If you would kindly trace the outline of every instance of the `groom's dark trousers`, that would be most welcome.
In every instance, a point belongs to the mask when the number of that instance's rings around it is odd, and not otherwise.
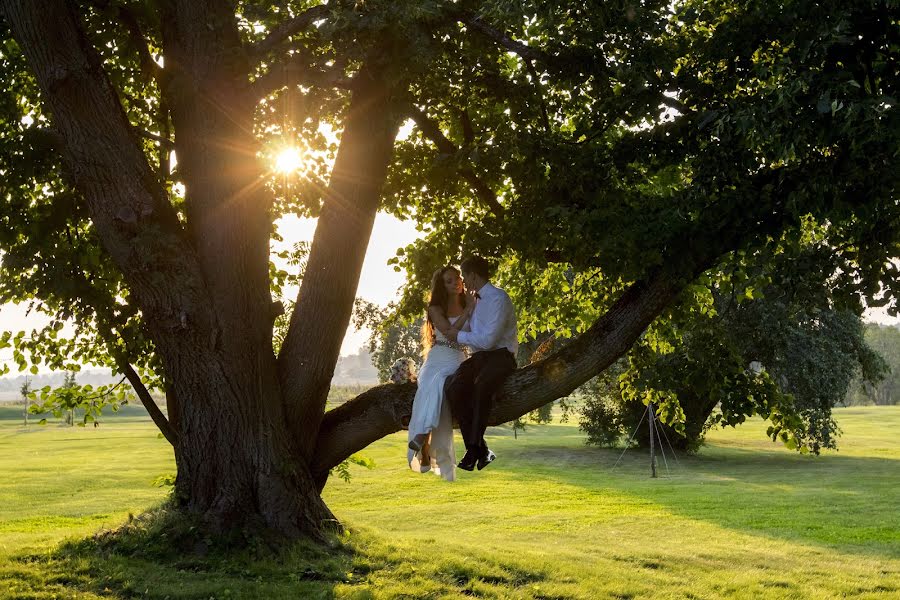
[[[499,388],[506,376],[513,372],[516,368],[515,358],[509,350],[503,348],[495,350],[476,352],[459,366],[456,372],[445,380],[444,391],[453,415],[458,421],[467,452],[477,458],[484,456],[488,449],[483,437],[492,405],[494,392]]]

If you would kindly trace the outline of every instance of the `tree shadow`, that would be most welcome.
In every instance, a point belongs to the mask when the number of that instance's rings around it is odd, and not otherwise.
[[[336,535],[325,544],[303,540],[287,544],[273,538],[241,532],[218,537],[204,533],[187,517],[163,505],[128,522],[115,530],[105,530],[87,538],[65,541],[51,551],[16,556],[0,575],[0,580],[15,579],[16,597],[67,597],[75,591],[104,597],[183,598],[333,598],[335,584],[351,583],[372,568]]]
[[[213,538],[197,532],[187,519],[164,506],[129,521],[118,529],[104,531],[86,538],[66,541],[49,552],[19,555],[0,567],[0,588],[7,587],[13,597],[41,599],[79,597],[172,599],[176,598],[209,599],[261,599],[332,598],[338,595],[365,599],[380,595],[410,598],[461,596],[494,598],[509,596],[513,590],[544,582],[550,575],[513,557],[483,555],[472,561],[466,556],[420,561],[422,547],[397,545],[381,536],[363,530],[334,536],[323,543],[303,540],[283,544],[281,540],[242,536],[238,546],[225,537]],[[570,593],[530,594],[545,600],[570,600]]]
[[[503,460],[510,470],[527,469],[529,474],[599,493],[614,492],[654,503],[676,515],[744,532],[782,540],[825,546],[847,552],[884,558],[900,558],[900,527],[897,520],[897,508],[900,504],[900,459],[838,455],[804,456],[787,452],[716,447],[708,447],[696,455],[679,454],[674,457],[667,450],[668,472],[659,454],[656,479],[651,478],[649,451],[637,449],[610,449],[571,445],[543,444],[534,439],[528,446],[511,444],[504,448]]]

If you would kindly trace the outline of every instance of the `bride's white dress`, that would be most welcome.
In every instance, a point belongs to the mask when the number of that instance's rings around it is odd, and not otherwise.
[[[430,349],[418,376],[418,388],[414,401],[409,427],[408,437],[410,441],[417,435],[431,433],[430,446],[430,460],[423,464],[420,454],[408,449],[408,461],[412,470],[419,472],[431,471],[449,481],[455,480],[456,461],[453,439],[452,417],[448,403],[444,401],[444,380],[456,371],[458,367],[466,358],[464,351],[441,345],[435,344]],[[435,339],[441,342],[447,342],[447,338],[435,329]],[[449,321],[454,324],[458,317],[450,317]]]

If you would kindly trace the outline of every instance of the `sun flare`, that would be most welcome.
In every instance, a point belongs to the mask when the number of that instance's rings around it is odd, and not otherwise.
[[[301,152],[297,148],[289,147],[282,150],[275,156],[274,165],[275,170],[283,174],[290,174],[300,169],[303,163]]]

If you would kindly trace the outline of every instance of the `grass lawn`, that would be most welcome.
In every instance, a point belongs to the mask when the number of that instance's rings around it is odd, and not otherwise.
[[[162,500],[168,491],[152,485],[154,478],[174,471],[172,452],[140,409],[129,407],[97,428],[22,427],[20,407],[0,408],[0,598],[460,598],[468,596],[492,598],[900,598],[900,407],[838,409],[835,416],[844,431],[839,450],[819,457],[800,456],[766,440],[762,421],[750,422],[737,430],[714,431],[698,456],[669,459],[670,474],[650,480],[647,454],[630,449],[616,469],[611,469],[621,451],[589,448],[574,424],[531,426],[515,440],[508,428],[489,428],[489,442],[500,458],[482,473],[462,473],[454,484],[406,470],[404,433],[387,437],[364,451],[378,464],[372,472],[352,465],[353,481],[332,480],[325,489],[326,500],[349,530],[329,554],[302,544],[275,556],[263,547],[225,555],[203,553],[154,558],[81,541],[102,529],[116,527]]]

